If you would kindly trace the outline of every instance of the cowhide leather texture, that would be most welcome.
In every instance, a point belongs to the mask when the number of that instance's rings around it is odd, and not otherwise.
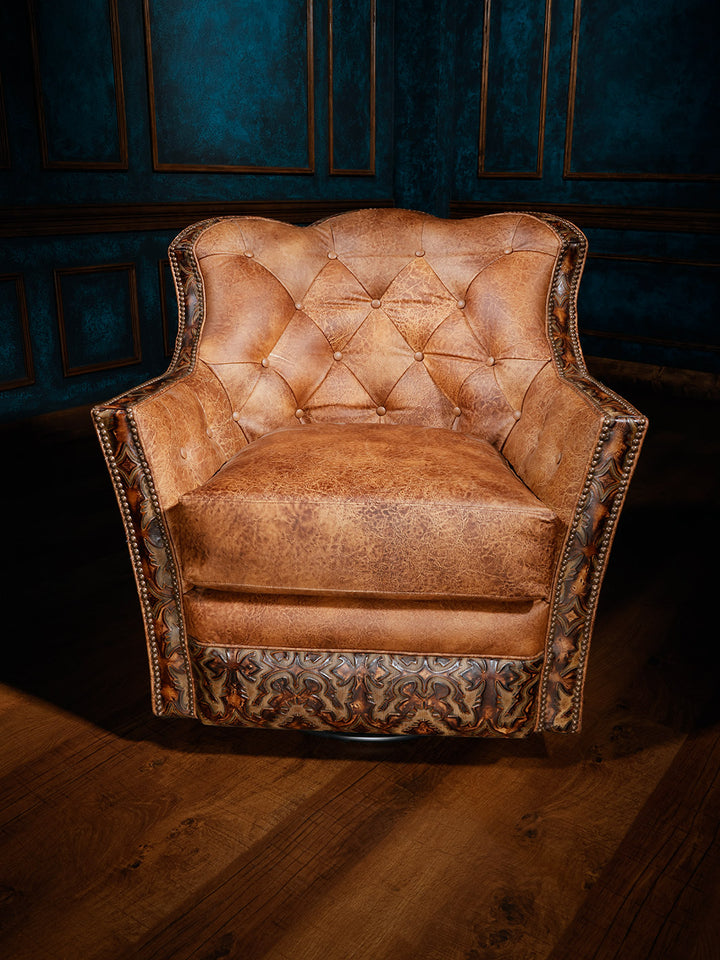
[[[511,213],[453,222],[410,211],[384,209],[349,212],[304,228],[255,217],[216,218],[186,229],[169,250],[180,308],[180,333],[167,374],[93,410],[95,422],[121,507],[144,615],[155,713],[198,717],[207,723],[353,732],[523,736],[535,730],[579,730],[585,669],[598,595],[616,525],[647,424],[644,416],[587,374],[577,334],[576,299],[586,252],[586,239],[571,223],[553,216]]]

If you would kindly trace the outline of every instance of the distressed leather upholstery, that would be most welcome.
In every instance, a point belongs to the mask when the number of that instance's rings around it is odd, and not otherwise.
[[[521,736],[538,729],[577,730],[585,666],[597,596],[614,530],[646,424],[635,409],[587,375],[576,336],[575,301],[586,241],[571,223],[547,216],[504,214],[466,221],[443,221],[420,213],[383,209],[344,214],[305,228],[256,218],[222,218],[188,228],[170,247],[182,325],[168,374],[93,411],[123,513],[144,612],[156,713],[199,716],[204,722],[331,730]]]
[[[390,431],[374,424],[309,424],[301,430],[281,427],[246,446],[206,483],[184,495],[172,510],[171,524],[176,535],[186,585],[234,591],[426,599],[467,596],[485,600],[547,600],[551,589],[559,523],[553,513],[532,495],[491,444],[449,430],[401,425]]]

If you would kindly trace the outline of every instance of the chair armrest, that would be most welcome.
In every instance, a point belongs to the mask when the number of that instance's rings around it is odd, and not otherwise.
[[[247,442],[232,418],[229,402],[213,374],[200,362],[191,374],[184,365],[107,403],[96,406],[91,412],[120,507],[142,607],[150,663],[153,709],[158,716],[194,716],[194,700],[182,611],[180,578],[166,512],[183,493],[208,479],[223,463]]]
[[[647,419],[616,394],[601,385],[580,367],[559,374],[554,364],[547,365],[526,394],[522,417],[505,444],[504,454],[523,481],[546,504],[553,508],[566,525],[566,534],[555,577],[538,716],[538,728],[573,732],[579,729],[586,661],[599,593],[618,518],[647,426]]]

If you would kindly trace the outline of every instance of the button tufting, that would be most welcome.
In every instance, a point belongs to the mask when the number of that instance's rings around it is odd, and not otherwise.
[[[373,299],[371,303],[372,308],[377,309],[381,306],[381,301],[377,299]]]
[[[420,250],[415,251],[415,256],[418,257],[422,257],[425,255],[425,251],[420,249]]]
[[[235,410],[232,414],[232,418],[235,422],[239,421],[241,416],[239,412]]]
[[[245,252],[245,256],[249,258],[252,258],[253,256],[253,252],[250,250],[246,250]]]
[[[424,353],[420,351],[419,351],[414,354],[414,359],[419,362],[424,360]]]
[[[507,255],[511,254],[513,252],[513,248],[510,246],[506,248],[503,251],[504,254]]]
[[[341,360],[343,356],[342,352],[338,351],[335,351],[333,355],[334,360],[339,361]]]
[[[269,366],[269,362],[268,358],[263,358],[261,361],[261,365],[266,368]]]
[[[378,406],[376,409],[376,414],[380,417],[384,416],[386,413],[386,408],[383,406]]]
[[[329,259],[337,259],[337,253],[333,251],[329,251],[327,255]]]
[[[517,422],[521,417],[521,411],[516,409],[513,413],[513,417]]]
[[[304,412],[303,410],[298,408],[295,412],[295,417],[299,419],[300,419],[304,416]]]
[[[212,438],[214,435],[212,428],[208,427],[206,430],[206,434],[208,438]]]
[[[458,308],[463,309],[466,305],[466,303],[464,299],[459,299],[458,298],[457,303]]]
[[[460,408],[456,406],[453,410],[453,414],[456,418],[460,416],[462,412],[461,408]]]
[[[298,310],[302,310],[302,303],[300,302],[296,302],[295,305],[295,309]]]
[[[180,447],[180,455],[183,459],[187,459],[188,453],[187,455],[187,451],[184,447]]]
[[[495,358],[491,356],[489,356],[486,360],[486,364],[489,366],[493,366],[496,362]]]

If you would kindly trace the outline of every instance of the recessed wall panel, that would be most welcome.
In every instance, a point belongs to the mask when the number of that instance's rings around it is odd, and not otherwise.
[[[58,318],[64,373],[69,376],[133,364],[140,361],[139,318],[135,269],[133,264],[111,264],[105,265],[55,269],[55,283]]]
[[[719,90],[717,65],[718,21],[716,5],[705,0],[688,0],[681,5],[672,0],[659,0],[646,4],[575,2],[564,176],[571,178],[662,179],[715,179],[720,177],[720,130],[716,113]]]
[[[376,122],[375,109],[376,89],[376,19],[375,0],[329,0],[330,52],[330,150],[331,172],[335,174],[374,174]]]
[[[0,330],[2,330],[2,344],[0,348],[0,391],[32,384],[34,379],[28,317],[23,280],[21,276],[14,274],[0,275]]]
[[[594,346],[589,352],[610,353],[621,358],[717,371],[720,358],[720,338],[717,334],[715,319],[720,298],[720,262],[664,257],[627,256],[591,253],[588,267],[584,274],[579,297],[579,322],[584,344],[588,337]]]
[[[483,34],[483,77],[481,94],[479,172],[481,176],[539,176],[541,172],[545,120],[549,35],[551,11],[551,0],[521,0],[511,3],[486,1]]]
[[[46,168],[126,168],[127,155],[119,32],[116,0],[28,0],[42,159]]]
[[[169,259],[164,259],[158,262],[158,273],[164,353],[166,357],[170,357],[173,353],[177,336],[179,316],[178,311],[177,298]]]
[[[312,2],[270,3],[265,0],[245,0],[241,3],[201,2],[194,0],[144,0],[154,164],[156,169],[279,172],[311,172],[313,167],[313,97]]]

